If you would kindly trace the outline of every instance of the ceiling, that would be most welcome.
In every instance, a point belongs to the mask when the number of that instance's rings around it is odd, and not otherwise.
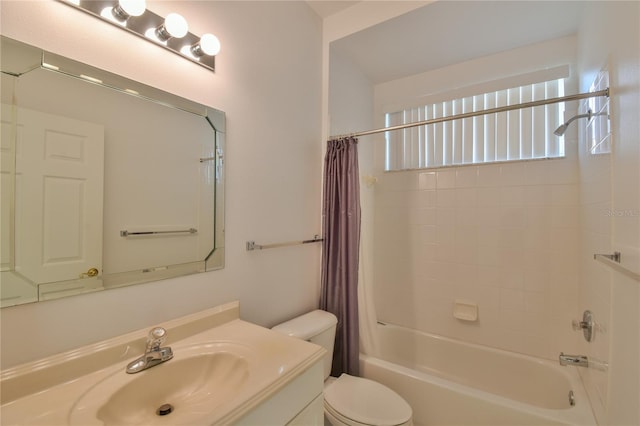
[[[441,0],[336,41],[330,46],[344,57],[349,58],[376,84],[492,54],[576,33],[584,5],[584,1],[455,1]],[[330,7],[338,8],[349,2],[308,2],[313,3],[341,3]],[[329,13],[330,5],[326,5],[325,13]]]
[[[307,3],[320,17],[324,18],[342,11],[343,10],[359,2],[357,1],[346,1],[348,0],[340,1],[334,1],[330,0],[326,1],[319,0],[317,1],[307,1]]]

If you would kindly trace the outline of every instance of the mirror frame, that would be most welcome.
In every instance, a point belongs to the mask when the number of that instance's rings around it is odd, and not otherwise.
[[[123,272],[103,274],[101,270],[99,275],[91,278],[101,280],[102,284],[99,288],[75,288],[71,291],[65,291],[65,285],[78,280],[42,283],[37,283],[37,301],[47,300],[138,284],[224,268],[225,253],[224,242],[224,201],[225,197],[224,156],[226,141],[226,118],[224,112],[104,70],[52,53],[31,45],[0,35],[2,50],[2,73],[17,77],[37,69],[44,69],[73,77],[86,84],[96,84],[105,88],[117,91],[125,96],[133,96],[143,100],[156,103],[202,117],[213,130],[215,156],[200,161],[214,161],[215,181],[212,188],[214,207],[213,228],[213,248],[205,258],[191,262]],[[29,300],[24,302],[2,304],[2,308],[33,301]],[[86,79],[87,74],[95,79]]]

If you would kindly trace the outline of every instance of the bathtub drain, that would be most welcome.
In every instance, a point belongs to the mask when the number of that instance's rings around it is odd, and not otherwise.
[[[569,402],[571,406],[575,406],[575,400],[574,393],[571,389],[568,396],[569,398]]]
[[[156,410],[156,414],[159,416],[165,416],[173,412],[174,408],[171,404],[163,404]]]

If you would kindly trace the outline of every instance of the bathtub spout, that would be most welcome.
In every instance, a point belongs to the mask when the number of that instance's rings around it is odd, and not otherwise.
[[[583,367],[589,367],[589,361],[587,356],[579,355],[566,355],[561,352],[559,356],[559,362],[561,366],[565,366],[569,365]]]

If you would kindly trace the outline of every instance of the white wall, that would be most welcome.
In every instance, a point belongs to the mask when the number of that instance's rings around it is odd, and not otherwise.
[[[240,300],[242,318],[268,326],[317,306],[319,283],[319,244],[257,252],[245,252],[246,240],[266,243],[307,238],[320,231],[321,113],[322,28],[319,17],[303,2],[148,1],[148,8],[163,16],[174,10],[186,16],[193,33],[214,32],[222,41],[222,50],[216,61],[217,71],[213,73],[178,57],[143,40],[56,1],[3,1],[0,5],[2,34],[125,76],[227,112],[226,265],[224,270],[65,299],[2,309],[0,313],[2,337],[2,368],[114,336],[232,300]]]
[[[581,350],[586,355],[607,361],[610,367],[607,373],[591,370],[580,370],[599,424],[616,425],[640,424],[640,282],[593,260],[593,253],[611,253],[619,250],[622,254],[622,265],[637,274],[640,270],[640,126],[640,5],[636,2],[588,2],[579,36],[579,65],[581,90],[587,90],[598,71],[606,65],[610,75],[611,128],[613,137],[613,147],[611,155],[593,156],[587,154],[584,143],[580,142],[580,171],[582,234],[579,310],[590,309],[601,327],[593,343],[582,342]]]

